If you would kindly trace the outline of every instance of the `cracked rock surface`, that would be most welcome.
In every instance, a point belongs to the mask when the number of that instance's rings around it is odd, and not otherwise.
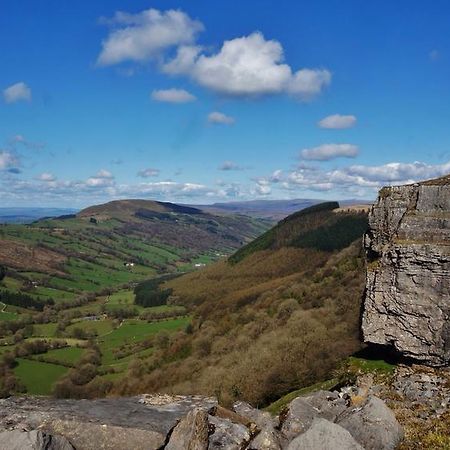
[[[450,176],[412,185],[383,188],[369,215],[369,230],[363,239],[368,261],[362,328],[364,340],[369,343],[392,346],[404,356],[435,366],[446,365],[450,362]]]

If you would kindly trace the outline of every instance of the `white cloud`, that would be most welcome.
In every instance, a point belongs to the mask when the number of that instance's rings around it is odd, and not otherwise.
[[[5,170],[14,170],[19,164],[17,157],[13,154],[7,151],[0,151],[0,170],[4,171]]]
[[[25,101],[31,101],[32,96],[31,89],[23,82],[19,82],[12,85],[3,90],[3,96],[6,103],[14,103],[22,100]]]
[[[225,41],[220,51],[216,54],[210,55],[200,54],[200,49],[196,47],[180,48],[175,58],[162,68],[168,72],[189,75],[199,84],[218,93],[233,96],[257,96],[284,93],[292,94],[300,99],[307,100],[320,93],[331,81],[331,73],[324,69],[303,69],[293,73],[289,65],[283,63],[284,58],[282,45],[277,40],[266,40],[261,32],[255,32],[250,35]]]
[[[361,177],[367,180],[382,183],[396,183],[401,184],[439,177],[450,173],[450,162],[436,165],[432,165],[417,161],[412,163],[406,163],[394,162],[378,166],[374,166],[354,165],[349,167],[346,171],[350,176],[357,177]]]
[[[47,182],[54,182],[56,179],[56,177],[52,174],[48,172],[43,172],[45,173],[41,173],[36,179],[40,181]]]
[[[326,117],[319,121],[318,124],[319,127],[329,129],[344,129],[353,127],[356,123],[357,119],[354,115],[345,115],[335,114]]]
[[[98,65],[111,65],[128,61],[141,63],[154,60],[162,72],[173,75],[185,75],[200,85],[222,95],[254,97],[273,94],[289,94],[301,100],[309,100],[323,91],[331,83],[331,72],[322,68],[305,68],[295,71],[284,61],[283,46],[276,40],[266,40],[261,32],[254,32],[248,35],[224,41],[220,50],[216,53],[208,53],[204,46],[197,44],[197,35],[205,29],[202,23],[192,19],[181,10],[160,11],[155,9],[149,9],[136,14],[119,12],[111,19],[102,21],[113,28],[102,44],[102,50],[97,61]]]
[[[350,144],[324,144],[316,147],[303,149],[300,154],[303,159],[309,160],[324,161],[340,157],[353,158],[359,154],[359,150],[358,146]]]
[[[164,50],[184,44],[189,44],[195,41],[196,35],[204,29],[203,25],[198,21],[192,19],[182,11],[176,10],[160,11],[156,9],[148,9],[136,14],[131,14],[118,11],[112,19],[102,21],[114,27],[102,44],[102,50],[96,62],[100,65],[112,65],[127,61],[143,62],[159,56]]]
[[[156,101],[172,103],[185,103],[195,101],[196,97],[187,91],[183,89],[179,89],[171,88],[172,89],[160,90],[154,90],[151,94],[151,98]]]
[[[215,111],[208,114],[208,118],[207,118],[209,123],[218,124],[223,124],[230,125],[234,123],[235,123],[235,119],[232,117],[220,112]]]
[[[368,198],[374,197],[379,188],[388,185],[401,185],[444,176],[450,172],[450,162],[434,165],[421,162],[406,163],[394,162],[376,166],[360,165],[354,165],[333,170],[323,170],[319,168],[302,165],[285,175],[274,176],[277,171],[271,176],[258,179],[259,184],[265,186],[271,186],[275,184],[283,189],[294,191],[332,191],[336,194],[350,196],[355,195]]]
[[[115,183],[113,174],[107,170],[103,169],[100,169],[95,176],[90,177],[86,180],[85,185],[88,187],[95,187],[93,188],[104,187],[113,186]]]
[[[137,175],[143,178],[156,177],[160,174],[160,170],[158,169],[153,168],[149,168],[138,171]]]

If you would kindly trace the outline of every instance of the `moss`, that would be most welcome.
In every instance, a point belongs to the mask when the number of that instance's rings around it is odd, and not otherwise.
[[[273,415],[279,414],[283,408],[287,406],[291,401],[300,396],[304,396],[311,393],[321,390],[329,390],[336,386],[338,382],[338,380],[334,378],[329,380],[328,380],[311,385],[291,392],[282,397],[265,408],[265,411],[267,411]]]

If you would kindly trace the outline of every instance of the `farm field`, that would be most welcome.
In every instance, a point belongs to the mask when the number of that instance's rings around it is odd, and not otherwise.
[[[169,340],[169,335],[188,329],[191,319],[185,307],[169,303],[170,289],[159,288],[168,280],[190,271],[194,271],[222,258],[267,229],[270,221],[240,216],[224,215],[216,216],[194,208],[150,201],[131,200],[113,202],[88,208],[74,215],[38,220],[28,225],[14,224],[0,224],[0,359],[8,385],[8,392],[18,392],[30,394],[87,397],[100,394],[126,374],[133,362],[146,364]],[[138,298],[135,289],[142,284],[146,286]],[[4,387],[0,376],[0,394]]]

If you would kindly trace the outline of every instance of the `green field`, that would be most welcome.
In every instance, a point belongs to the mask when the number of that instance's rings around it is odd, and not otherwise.
[[[75,364],[81,358],[85,351],[85,348],[73,347],[67,347],[63,348],[50,350],[43,355],[44,360],[52,361],[57,361],[63,364]]]
[[[65,329],[70,333],[76,328],[82,329],[84,331],[95,334],[101,336],[111,332],[113,329],[113,321],[109,319],[104,319],[100,320],[79,320],[75,322]]]
[[[17,358],[18,365],[14,370],[15,373],[25,385],[28,394],[37,395],[50,395],[52,391],[54,383],[67,372],[68,368],[58,365],[26,359]]]
[[[124,321],[122,325],[110,334],[99,339],[99,345],[103,355],[102,361],[105,366],[113,363],[116,361],[112,350],[124,344],[130,344],[145,340],[146,338],[155,334],[162,330],[173,331],[183,328],[189,323],[190,319],[188,318],[178,318],[159,322],[149,323],[143,321],[133,320]]]

